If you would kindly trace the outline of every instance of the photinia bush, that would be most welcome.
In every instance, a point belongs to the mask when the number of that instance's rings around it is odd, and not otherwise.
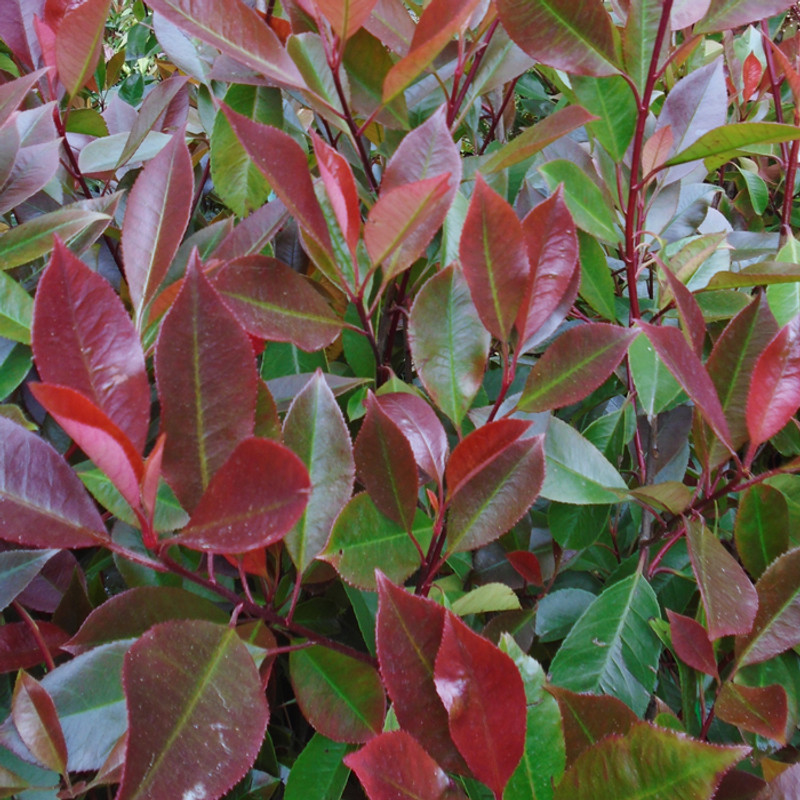
[[[0,21],[0,548],[0,798],[145,800],[340,800],[599,800],[795,800],[800,794],[800,272],[796,173],[800,151],[800,14],[788,0],[276,0],[252,6],[239,0],[3,0]]]

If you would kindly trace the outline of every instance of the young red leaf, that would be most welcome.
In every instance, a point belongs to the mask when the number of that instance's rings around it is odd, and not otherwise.
[[[156,347],[155,370],[162,415],[162,428],[166,435],[163,463],[164,474],[185,509],[191,512],[208,486],[213,475],[240,441],[253,434],[257,386],[257,377],[253,353],[248,337],[203,274],[196,258],[191,261],[179,295],[162,324]]]
[[[413,451],[408,440],[400,429],[381,407],[373,394],[369,393],[365,402],[366,416],[354,445],[354,454],[358,478],[365,487],[380,511],[407,530],[412,527],[417,501],[418,475]]]
[[[409,326],[409,339],[412,355],[423,385],[435,404],[458,426],[480,387],[492,338],[482,324],[472,301],[466,281],[461,270],[451,265],[427,281],[418,294],[411,311]]]
[[[539,560],[533,552],[519,550],[506,553],[506,558],[512,566],[525,581],[525,582],[534,586],[544,586]]]
[[[499,340],[507,343],[527,286],[530,269],[520,222],[510,205],[488,185],[478,172],[460,240],[459,253],[464,273],[473,299],[484,326]]]
[[[553,334],[575,300],[580,282],[579,247],[575,224],[565,202],[563,186],[559,186],[550,197],[536,206],[526,215],[521,224],[530,267],[527,281],[515,325],[519,341],[518,350],[523,351]]]
[[[15,672],[21,669],[28,669],[43,663],[45,659],[41,646],[27,622],[6,622],[0,629],[0,673]],[[57,625],[40,619],[37,623],[40,636],[52,656],[59,654],[61,647],[69,638],[69,634]]]
[[[703,345],[705,338],[705,322],[702,311],[690,290],[686,286],[668,267],[663,267],[662,271],[666,279],[667,284],[674,298],[681,321],[684,334],[696,355],[701,358],[703,351]]]
[[[259,255],[252,255],[230,261],[214,274],[212,281],[214,287],[248,333],[270,341],[290,342],[304,350],[311,352],[321,349],[332,343],[341,331],[341,323],[328,304],[310,282],[279,260]]]
[[[141,492],[142,506],[148,519],[152,520],[154,516],[159,482],[162,470],[163,454],[165,442],[165,436],[162,432],[158,437],[144,464],[144,469],[141,481]]]
[[[736,639],[736,653],[740,667],[763,662],[800,644],[800,587],[797,580],[800,568],[800,547],[781,556],[769,566],[756,584],[758,596],[758,609],[752,629]]]
[[[110,0],[84,0],[83,2],[70,4],[56,29],[55,56],[59,79],[67,89],[67,94],[71,97],[81,90],[91,77],[101,55],[106,23],[110,6]]]
[[[117,796],[117,800],[159,800],[166,797],[217,798],[229,790],[251,768],[263,741],[269,713],[260,678],[253,659],[234,628],[198,620],[159,623],[139,638],[125,656],[123,678],[129,721],[123,777]]]
[[[437,691],[448,713],[451,736],[475,777],[484,782],[499,797],[524,753],[526,725],[526,703],[524,686],[514,661],[485,639],[472,631],[452,613],[446,612],[441,644],[435,662],[434,680]]]
[[[673,137],[671,124],[667,124],[651,135],[645,142],[642,151],[642,171],[646,177],[650,172],[664,163],[672,151],[673,145]]]
[[[678,658],[692,668],[719,680],[719,674],[713,648],[705,628],[695,620],[667,609],[667,615],[669,620],[672,644]]]
[[[241,441],[222,466],[217,470],[195,508],[189,523],[177,541],[187,547],[212,553],[242,553],[280,541],[297,522],[306,506],[310,485],[308,472],[300,459],[285,446],[273,441],[253,437]]]
[[[742,94],[742,98],[744,102],[749,101],[761,81],[763,70],[761,63],[756,55],[751,50],[745,58],[742,68],[743,85]]]
[[[415,737],[433,757],[449,771],[466,774],[468,769],[450,737],[448,716],[436,690],[434,682],[434,665],[441,641],[445,614],[444,608],[431,600],[413,595],[392,583],[378,570],[376,574],[379,600],[376,628],[377,653],[383,681],[400,725]]]
[[[727,681],[723,685],[714,707],[716,716],[723,721],[747,731],[775,740],[782,744],[787,744],[788,703],[786,691],[782,686],[775,684],[762,687],[751,687]]]
[[[360,208],[355,180],[352,169],[346,159],[311,130],[310,133],[321,176],[333,210],[350,252],[355,256],[361,225]]]
[[[728,426],[718,395],[705,367],[676,327],[658,326],[639,321],[640,326],[647,336],[659,357],[694,402],[706,422],[710,425],[721,442],[732,451]]]
[[[74,548],[95,546],[108,541],[108,535],[100,515],[76,474],[56,451],[40,437],[0,415],[0,539],[36,547]]]
[[[34,306],[32,340],[37,369],[43,381],[70,387],[82,393],[104,412],[129,438],[138,452],[143,450],[147,436],[150,414],[150,391],[142,348],[135,330],[121,302],[109,283],[72,254],[57,238],[51,259],[39,281]]]
[[[690,522],[687,526],[687,541],[693,569],[706,613],[709,637],[712,641],[729,634],[747,634],[752,628],[759,602],[756,590],[740,565],[711,531],[700,523]]]
[[[71,388],[49,384],[31,384],[30,388],[36,398],[83,451],[108,477],[129,504],[135,509],[140,508],[140,484],[143,477],[144,465],[141,457],[128,438],[97,406],[79,392]]]
[[[18,734],[32,755],[45,767],[61,774],[66,773],[67,763],[67,745],[55,705],[47,690],[37,681],[22,670],[17,677],[12,700],[11,715]]]
[[[355,772],[371,800],[449,800],[464,796],[455,792],[455,788],[445,772],[413,737],[403,730],[383,733],[369,741],[362,749],[345,757],[344,763]]]
[[[624,357],[631,342],[637,335],[636,331],[604,323],[589,323],[568,329],[549,347],[530,371],[518,405],[519,410],[527,412],[538,412],[573,404],[587,396],[605,382]]]
[[[364,240],[373,265],[382,266],[384,285],[408,268],[421,255],[443,223],[451,202],[450,174],[443,174],[411,183],[401,185],[381,194],[380,198],[370,210],[365,227]]]
[[[417,466],[421,472],[420,481],[425,482],[426,478],[435,480],[441,486],[448,454],[448,442],[444,427],[429,404],[419,396],[405,392],[398,392],[376,396],[378,405],[403,433],[410,444]]]
[[[754,452],[755,448],[779,432],[800,407],[800,316],[797,316],[781,329],[759,356],[752,373],[746,408],[747,427],[750,440],[750,454]]]
[[[351,496],[355,477],[355,467],[350,437],[341,412],[331,390],[326,383],[322,372],[318,370],[293,401],[285,418],[283,432],[284,442],[304,463],[309,472],[311,488],[307,506],[302,516],[285,538],[286,547],[299,572],[303,572],[323,549],[333,526],[334,521]]]
[[[128,197],[122,231],[122,246],[125,274],[137,324],[140,329],[145,325],[147,307],[157,293],[176,254],[189,221],[194,185],[191,158],[185,142],[185,135],[182,129],[175,133],[170,142],[147,164],[138,177]]]
[[[385,714],[385,697],[379,674],[372,666],[336,651],[317,645],[292,651],[289,662],[289,671],[297,702],[304,715],[317,731],[335,741],[355,743],[367,741],[381,732]]]
[[[316,6],[321,14],[328,20],[339,39],[346,42],[364,23],[372,12],[377,0],[311,0],[312,6]],[[309,0],[301,0],[301,5],[309,6]]]

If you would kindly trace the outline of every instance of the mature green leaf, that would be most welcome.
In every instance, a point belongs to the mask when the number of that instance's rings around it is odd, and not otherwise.
[[[585,76],[575,76],[571,78],[571,84],[580,105],[599,119],[586,124],[587,129],[600,143],[616,162],[622,160],[633,137],[637,116],[636,101],[629,83],[620,75],[601,78]]]
[[[125,658],[124,681],[129,721],[124,770],[118,796],[119,800],[154,800],[165,797],[219,797],[240,780],[251,766],[261,747],[269,715],[258,672],[251,656],[234,628],[199,620],[162,622],[140,637]]]
[[[551,678],[554,684],[578,692],[608,693],[625,702],[639,717],[644,714],[655,686],[661,644],[649,625],[650,619],[660,619],[661,615],[654,591],[641,574],[637,573],[606,588],[580,618],[567,636],[551,664]]]
[[[336,651],[316,644],[290,653],[289,672],[297,701],[305,716],[318,732],[338,742],[363,743],[381,732],[385,711],[385,698],[380,676],[372,666]]]
[[[288,777],[284,796],[285,800],[308,800],[313,797],[322,800],[339,800],[349,777],[349,768],[342,763],[344,758],[352,748],[346,744],[335,742],[316,732],[303,749],[292,766]]]
[[[580,251],[581,280],[579,291],[582,298],[596,311],[606,319],[613,322],[617,320],[617,313],[614,301],[615,285],[605,252],[601,244],[594,238],[582,231],[578,231],[578,236]]]
[[[631,77],[641,96],[644,92],[653,56],[653,51],[663,7],[661,0],[638,0],[629,6],[627,19],[622,37],[622,46],[627,75]]]
[[[636,725],[623,737],[608,737],[581,755],[565,775],[554,795],[555,800],[595,800],[599,797],[612,797],[616,800],[637,800],[646,796],[650,800],[706,800],[712,795],[721,775],[750,752],[746,747],[722,747],[701,742],[644,722]]]
[[[641,336],[631,343],[628,353],[629,363],[637,393],[637,397],[648,417],[653,417],[673,405],[682,394],[681,386],[667,368],[646,336]]]
[[[0,336],[8,339],[26,344],[31,344],[31,328],[33,313],[33,299],[18,283],[4,272],[0,272]]]
[[[775,559],[789,549],[789,529],[790,525],[788,505],[784,496],[780,491],[765,484],[758,484],[747,489],[741,496],[734,529],[736,548],[743,564],[750,574],[758,578]]]
[[[451,611],[462,618],[470,614],[476,614],[521,609],[520,601],[512,588],[505,584],[495,582],[481,585],[463,595],[452,604]]]

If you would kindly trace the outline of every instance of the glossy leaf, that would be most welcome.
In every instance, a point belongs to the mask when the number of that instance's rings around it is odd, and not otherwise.
[[[736,639],[736,654],[740,666],[763,662],[797,645],[800,641],[800,587],[797,580],[798,568],[800,564],[800,549],[794,549],[780,557],[769,566],[756,585],[758,608],[751,630],[745,632]]]
[[[285,538],[286,547],[301,574],[323,549],[333,526],[334,521],[351,496],[355,475],[355,466],[349,434],[337,402],[319,370],[292,402],[285,420],[283,430],[284,444],[299,457],[308,470],[311,486],[308,502],[302,516]]]
[[[363,748],[345,758],[345,763],[355,772],[370,798],[374,800],[440,800],[454,796],[449,793],[452,785],[446,773],[411,735],[401,729],[381,734],[373,739]]]
[[[695,620],[667,609],[667,615],[669,620],[672,645],[678,658],[692,668],[719,680],[718,668],[712,644],[704,627]]]
[[[66,88],[69,96],[74,96],[86,83],[94,71],[102,52],[102,45],[106,22],[110,7],[110,0],[86,0],[69,6],[56,30],[55,45],[55,57],[59,78]]]
[[[551,664],[551,678],[553,683],[576,692],[608,693],[622,700],[639,716],[644,713],[655,685],[660,649],[658,640],[650,627],[649,620],[661,616],[655,594],[647,581],[637,573],[606,588],[579,619],[562,644]]]
[[[192,261],[178,297],[163,322],[156,347],[155,370],[161,407],[162,429],[167,433],[163,461],[164,474],[184,507],[191,513],[208,486],[214,473],[228,458],[238,443],[253,433],[257,386],[257,377],[250,341],[235,318],[203,275],[197,263]]]
[[[225,54],[282,85],[293,88],[303,88],[304,84],[295,66],[281,45],[279,39],[258,15],[255,10],[233,0],[214,1],[206,0],[156,0],[151,7],[187,33],[217,48]]]
[[[95,546],[108,540],[108,535],[98,512],[73,471],[56,451],[41,438],[8,419],[0,416],[0,462],[3,466],[0,476],[0,538],[20,544],[38,547],[74,548]],[[46,481],[41,480],[42,476],[48,476]]]
[[[511,658],[482,637],[472,631],[452,613],[446,613],[442,637],[434,668],[434,684],[447,712],[451,736],[473,774],[499,797],[522,757],[525,744],[526,716],[525,690],[520,674]]]
[[[83,394],[108,416],[129,438],[136,450],[141,452],[146,440],[150,415],[150,392],[142,349],[138,337],[122,304],[109,283],[69,252],[60,242],[56,241],[54,251],[48,266],[39,281],[35,302],[32,333],[33,349],[39,374],[44,381],[69,387]],[[57,328],[58,338],[52,335]]]
[[[0,673],[13,672],[38,666],[44,662],[44,656],[40,643],[35,637],[31,628],[26,622],[6,622],[0,629]],[[40,620],[37,625],[41,639],[52,656],[58,655],[61,647],[69,638],[69,634],[55,624]]]
[[[433,401],[456,425],[460,424],[481,384],[490,344],[490,336],[482,324],[470,296],[469,289],[462,272],[454,266],[449,266],[425,283],[412,306],[409,324],[409,337],[412,355],[423,385]]]
[[[600,143],[614,160],[622,161],[633,137],[636,124],[636,100],[627,80],[618,75],[601,78],[586,76],[575,76],[571,81],[573,90],[580,105],[599,119],[587,125],[587,129]],[[645,73],[649,65],[652,43],[637,37],[635,44],[646,47],[651,46],[646,52],[647,63]],[[641,14],[643,3],[634,3],[632,7],[637,9],[637,13],[629,13],[628,24]]]
[[[337,36],[343,41],[349,39],[364,23],[370,15],[376,3],[376,0],[315,0],[315,4],[321,13],[330,23]]]
[[[792,4],[786,0],[711,0],[707,13],[695,28],[696,33],[706,33],[736,28],[780,13],[786,10]]]
[[[618,472],[599,450],[577,431],[558,418],[550,417],[545,442],[546,469],[541,494],[545,498],[578,505],[615,503],[619,500],[613,489],[626,489],[626,484]]]
[[[376,627],[377,652],[383,681],[392,703],[392,707],[402,728],[412,734],[435,759],[449,771],[467,774],[467,767],[450,737],[448,716],[434,685],[434,667],[442,636],[445,614],[444,608],[431,600],[410,594],[404,589],[391,583],[382,573],[378,572],[376,577],[379,599]]]
[[[340,798],[350,774],[348,767],[343,763],[343,759],[352,748],[346,744],[335,742],[316,732],[292,765],[286,785],[284,796],[285,800],[305,800],[311,797]]]
[[[753,369],[747,401],[747,424],[751,450],[779,432],[800,407],[800,317],[796,317],[780,330],[760,355]]]
[[[624,703],[613,696],[578,693],[556,686],[548,686],[548,691],[557,701],[562,716],[567,765],[571,765],[583,752],[589,749],[597,742],[609,736],[624,736],[638,720],[637,715]]]
[[[341,323],[323,297],[305,278],[277,259],[254,255],[232,260],[214,275],[213,285],[248,333],[270,341],[288,341],[309,352],[324,348],[334,340],[341,330]]]
[[[568,329],[545,352],[530,372],[518,406],[519,410],[529,412],[544,411],[576,403],[603,384],[616,368],[626,353],[629,345],[636,333],[621,327],[602,323],[589,323]]]
[[[365,225],[364,240],[373,265],[382,265],[384,284],[393,278],[408,268],[421,255],[443,223],[449,207],[451,194],[449,190],[450,177],[449,173],[402,185],[383,193],[370,211]]]
[[[146,320],[146,309],[157,293],[177,252],[188,223],[194,188],[191,159],[184,138],[184,133],[180,129],[170,141],[142,170],[128,197],[122,231],[122,245],[126,278],[138,326],[142,328]]]
[[[764,687],[750,687],[729,681],[723,684],[715,705],[716,716],[720,719],[741,729],[758,734],[785,744],[788,718],[788,708],[787,693],[783,687],[775,684]]]
[[[599,0],[582,0],[577,4],[562,0],[551,2],[544,0],[502,0],[497,4],[500,18],[509,35],[531,57],[548,65],[579,75],[612,75],[618,72],[620,57],[619,41],[610,17]]]
[[[541,572],[541,566],[538,559],[533,552],[521,550],[506,553],[506,558],[525,582],[534,586],[543,586],[544,584]]]
[[[365,402],[366,416],[354,445],[354,453],[357,472],[360,481],[365,487],[381,512],[408,531],[413,521],[417,500],[418,475],[413,451],[409,442],[401,430],[383,410],[374,395],[369,393]]]
[[[310,487],[308,472],[298,457],[282,444],[273,441],[252,437],[241,441],[221,467],[217,470],[193,511],[189,524],[183,531],[178,540],[183,546],[211,553],[241,553],[273,544],[283,538],[299,519],[305,508]]]
[[[258,672],[246,647],[233,628],[204,621],[173,621],[159,624],[140,637],[126,656],[123,676],[129,719],[124,772],[117,797],[121,800],[141,800],[165,797],[220,797],[241,778],[252,765],[260,749],[269,715]]]
[[[516,420],[500,420],[486,424],[463,439],[454,450],[448,463],[446,475],[449,503],[447,522],[447,539],[448,549],[455,552],[469,550],[485,545],[502,535],[516,523],[534,502],[542,486],[545,470],[542,436],[526,437],[529,424]]]
[[[377,735],[382,729],[385,711],[385,696],[377,670],[365,663],[333,650],[317,645],[291,652],[289,662],[289,671],[298,703],[305,716],[318,732],[336,741],[356,743],[365,742]]]
[[[14,280],[5,273],[0,273],[0,336],[21,343],[30,344],[31,338],[30,328],[32,323],[33,307],[33,301],[29,294]]]
[[[4,610],[34,578],[42,568],[58,551],[52,549],[48,550],[11,550],[0,553],[0,611]]]
[[[12,699],[12,718],[16,729],[20,737],[33,756],[45,767],[61,774],[66,773],[67,757],[67,746],[55,706],[51,697],[39,682],[22,670],[18,675]]]
[[[743,564],[750,574],[758,578],[775,559],[789,549],[790,516],[786,500],[782,493],[776,489],[764,484],[758,484],[747,489],[741,496],[734,531],[736,549]]]
[[[674,298],[684,335],[697,356],[702,358],[705,336],[705,321],[701,310],[695,298],[686,286],[669,268],[665,267],[661,270],[665,277],[667,285]],[[665,303],[666,298],[662,298],[662,304]]]
[[[461,236],[459,252],[461,264],[474,302],[483,323],[489,332],[502,341],[508,341],[527,284],[530,269],[521,225],[513,209],[502,197],[492,190],[478,172]]]
[[[759,603],[756,590],[739,564],[710,530],[700,523],[690,522],[687,526],[687,540],[693,568],[705,610],[709,638],[714,641],[722,636],[733,634],[746,634],[751,630]]]
[[[701,742],[643,722],[632,727],[625,737],[609,737],[584,753],[567,772],[554,793],[554,800],[587,800],[605,795],[620,800],[633,800],[641,795],[643,786],[653,799],[680,797],[689,800],[705,800],[712,795],[721,775],[749,753],[746,747],[722,747]]]
[[[319,557],[333,565],[348,583],[362,589],[375,590],[375,572],[378,568],[391,580],[399,583],[406,579],[420,566],[421,556],[411,537],[413,536],[424,552],[430,543],[432,535],[432,522],[423,512],[418,511],[409,528],[400,525],[380,512],[368,493],[359,493],[344,507],[333,525],[328,542]]]

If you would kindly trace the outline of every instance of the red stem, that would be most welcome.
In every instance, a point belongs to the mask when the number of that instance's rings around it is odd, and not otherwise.
[[[13,604],[14,609],[20,616],[31,632],[43,657],[44,661],[47,666],[48,671],[53,671],[55,668],[54,660],[38,625],[34,619],[30,616],[24,607],[15,600]]]

